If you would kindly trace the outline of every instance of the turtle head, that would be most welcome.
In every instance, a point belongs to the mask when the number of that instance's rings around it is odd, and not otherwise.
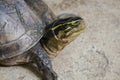
[[[58,55],[59,50],[60,51],[72,41],[82,32],[83,32],[85,28],[85,24],[82,18],[78,17],[69,17],[65,18],[60,18],[57,20],[56,20],[47,27],[49,29],[46,29],[46,33],[42,38],[40,41],[42,45],[47,52],[49,56],[53,58]]]
[[[80,17],[75,17],[77,16],[73,17],[70,17],[66,18],[62,19],[64,18],[58,20],[54,22],[53,22],[51,30],[54,32],[54,36],[58,39],[67,42],[65,41],[70,42],[76,38],[80,33],[84,31],[85,27],[85,24],[82,18]]]

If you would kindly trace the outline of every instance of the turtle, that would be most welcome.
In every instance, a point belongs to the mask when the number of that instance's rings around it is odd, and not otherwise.
[[[83,19],[83,18],[80,17],[75,15],[67,14],[59,16],[56,16],[48,6],[43,0],[0,0],[0,65],[6,66],[10,66],[27,64],[31,63],[31,65],[34,65],[38,71],[39,71],[42,76],[43,80],[57,80],[58,78],[57,74],[56,73],[53,68],[51,60],[56,57],[61,50],[71,42],[85,30],[85,23]]]

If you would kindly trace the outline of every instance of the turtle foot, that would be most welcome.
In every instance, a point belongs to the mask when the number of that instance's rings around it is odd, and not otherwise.
[[[52,69],[52,71],[47,69],[45,70],[44,71],[43,76],[43,80],[57,80],[57,75]]]

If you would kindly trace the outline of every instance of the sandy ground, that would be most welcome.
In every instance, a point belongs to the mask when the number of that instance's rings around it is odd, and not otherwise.
[[[53,60],[53,65],[55,70],[58,74],[59,78],[59,80],[120,80],[120,0],[45,0],[45,1],[51,8],[55,13],[57,15],[59,15],[63,13],[72,13],[81,16],[85,20],[87,28],[86,29],[84,33],[82,34],[75,40],[62,51],[61,51],[60,55]],[[13,67],[0,67],[0,80],[40,80],[36,72],[30,70],[28,67],[15,66]]]

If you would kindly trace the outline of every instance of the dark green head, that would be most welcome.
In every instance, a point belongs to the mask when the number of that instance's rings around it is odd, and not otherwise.
[[[82,18],[78,17],[67,17],[69,18],[65,18],[59,19],[55,21],[47,27],[49,29],[46,29],[46,33],[41,40],[41,44],[42,44],[44,48],[47,52],[50,57],[54,57],[58,55],[57,52],[61,51],[62,49],[77,37],[80,33],[84,31],[85,27],[85,24]]]
[[[84,31],[85,27],[85,24],[82,18],[78,17],[71,17],[63,19],[56,20],[58,21],[53,22],[51,26],[52,26],[51,30],[53,31],[55,35],[54,36],[59,39],[64,41],[68,41],[69,42],[75,39],[80,33]]]

